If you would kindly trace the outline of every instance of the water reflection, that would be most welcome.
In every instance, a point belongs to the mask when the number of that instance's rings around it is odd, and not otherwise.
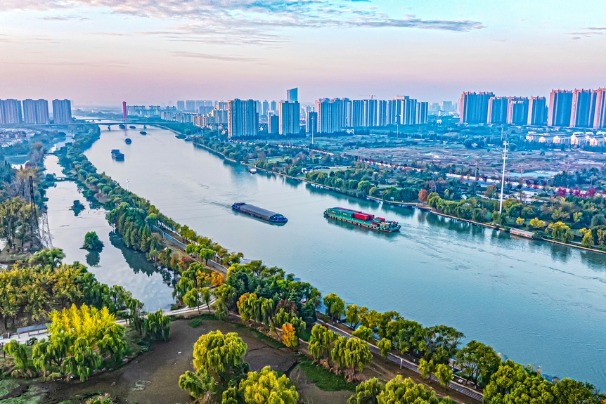
[[[89,251],[86,255],[86,262],[89,267],[95,267],[99,266],[100,260],[100,253],[97,251]]]

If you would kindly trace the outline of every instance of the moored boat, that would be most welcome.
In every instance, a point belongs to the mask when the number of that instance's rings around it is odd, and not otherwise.
[[[283,224],[287,223],[288,219],[281,214],[264,209],[247,203],[240,202],[232,204],[232,210],[246,214],[274,224]]]
[[[329,208],[324,212],[324,217],[377,231],[388,233],[396,232],[400,230],[401,226],[397,221],[389,221],[384,218],[370,214],[345,208],[337,207]]]
[[[248,173],[255,174],[257,173],[257,169],[254,167],[250,167],[248,171],[250,172]]]
[[[133,142],[132,141],[130,138],[126,138],[125,141],[126,144],[129,145]]]
[[[141,135],[146,135],[147,133],[147,132],[143,130],[141,131],[140,132]]]

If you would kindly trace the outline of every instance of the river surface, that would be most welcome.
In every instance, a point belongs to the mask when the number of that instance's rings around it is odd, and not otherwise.
[[[521,363],[537,365],[546,374],[589,381],[606,391],[606,256],[542,242],[516,238],[502,233],[406,208],[394,208],[317,189],[303,183],[274,176],[248,174],[245,167],[229,163],[206,151],[174,137],[173,132],[151,127],[145,137],[137,131],[102,131],[102,137],[85,153],[100,172],[105,172],[131,191],[150,200],[165,214],[230,249],[243,252],[247,258],[263,260],[266,264],[278,266],[319,288],[322,293],[336,292],[348,303],[355,303],[379,310],[394,310],[425,325],[446,324],[465,332],[466,340],[476,339],[491,345],[499,352]],[[342,206],[366,211],[401,222],[400,234],[382,234],[327,221],[322,212],[330,206]],[[275,226],[232,211],[229,206],[236,201],[245,201],[284,214],[290,221],[284,226]],[[116,147],[125,154],[125,162],[114,162],[109,152]],[[132,145],[124,145],[125,136],[132,137]]]
[[[69,263],[78,261],[86,265],[99,281],[111,285],[121,285],[131,292],[133,296],[144,303],[146,311],[154,311],[158,309],[169,309],[173,302],[172,291],[165,282],[169,274],[165,272],[164,277],[146,260],[144,255],[126,248],[119,237],[110,233],[112,229],[105,218],[106,212],[103,208],[91,209],[90,205],[78,190],[74,181],[56,182],[56,186],[48,189],[46,194],[48,211],[48,219],[53,246],[63,249],[66,256],[64,262]],[[100,253],[90,252],[81,248],[87,231],[95,231],[105,246]],[[46,172],[59,176],[63,176],[56,156],[48,155],[45,160]],[[79,201],[86,207],[77,216],[70,209],[75,199]]]

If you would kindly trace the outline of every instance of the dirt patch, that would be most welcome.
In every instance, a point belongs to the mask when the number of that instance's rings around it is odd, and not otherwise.
[[[184,319],[171,322],[171,339],[167,343],[155,343],[150,350],[118,370],[96,376],[83,383],[68,383],[56,382],[40,385],[47,391],[43,403],[56,403],[70,399],[75,403],[82,403],[89,397],[98,393],[108,393],[121,403],[155,404],[160,403],[190,403],[189,395],[177,386],[179,376],[187,370],[193,370],[192,363],[193,345],[201,335],[217,329],[223,332],[237,332],[248,345],[246,360],[253,371],[269,365],[276,370],[286,372],[296,361],[296,354],[285,348],[277,349],[269,345],[252,330],[238,325],[212,320],[203,320],[201,327],[193,328],[189,325],[189,320]]]
[[[291,372],[289,376],[300,394],[300,400],[302,403],[317,404],[329,403],[338,404],[346,404],[348,399],[353,393],[350,391],[324,391],[320,389],[314,384],[308,381],[304,373],[298,365]]]

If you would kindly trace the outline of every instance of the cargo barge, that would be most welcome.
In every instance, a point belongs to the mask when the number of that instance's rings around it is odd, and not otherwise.
[[[324,213],[324,217],[328,218],[373,230],[381,232],[390,233],[399,231],[402,226],[395,221],[388,221],[384,218],[375,216],[371,214],[339,207],[328,208]]]
[[[124,161],[124,154],[119,151],[121,150],[117,149],[113,149],[111,152],[112,159],[113,159],[116,161]]]
[[[257,218],[271,223],[278,224],[284,224],[289,220],[281,214],[264,209],[250,204],[240,202],[232,204],[232,210],[239,212],[244,213]]]

